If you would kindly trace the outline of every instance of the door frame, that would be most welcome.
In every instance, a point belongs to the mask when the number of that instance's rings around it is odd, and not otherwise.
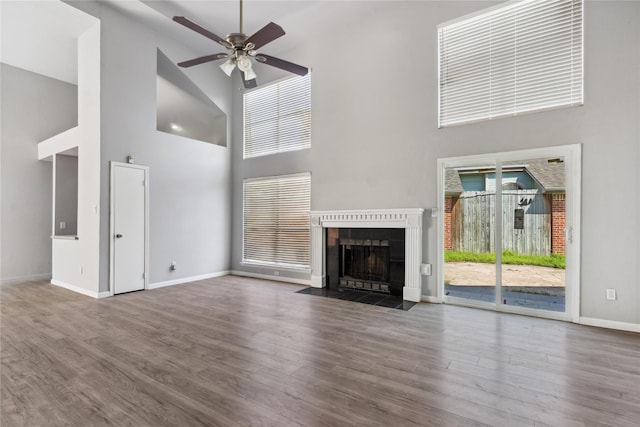
[[[149,278],[149,185],[149,167],[141,165],[110,161],[110,201],[109,205],[110,213],[109,236],[109,245],[110,249],[109,262],[109,294],[114,297],[115,273],[115,246],[114,242],[115,236],[115,211],[114,207],[115,195],[115,187],[114,183],[115,175],[115,169],[119,167],[144,170],[144,230],[144,290],[148,290]]]
[[[580,316],[580,295],[581,223],[581,144],[565,145],[477,155],[443,158],[437,160],[438,215],[437,238],[437,279],[436,300],[440,303],[450,302],[455,304],[494,309],[498,311],[569,321],[578,323]],[[565,234],[567,242],[565,281],[565,313],[559,313],[543,310],[531,309],[500,304],[490,305],[472,301],[446,301],[444,294],[444,205],[445,201],[444,192],[444,174],[446,168],[474,165],[500,164],[503,162],[547,157],[564,157],[565,161],[566,185],[566,223]],[[497,279],[501,277],[497,268]]]

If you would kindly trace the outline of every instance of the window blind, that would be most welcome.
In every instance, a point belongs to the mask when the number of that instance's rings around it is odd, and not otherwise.
[[[304,76],[297,76],[247,92],[243,95],[244,109],[244,159],[249,158],[284,152],[310,148],[311,144],[311,72]]]
[[[582,0],[548,0],[511,2],[475,16],[439,27],[439,127],[443,126],[519,114],[564,106],[581,105],[583,101],[583,9]]]
[[[243,252],[243,262],[295,268],[308,268],[310,263],[310,173],[255,179],[245,179],[244,184]]]

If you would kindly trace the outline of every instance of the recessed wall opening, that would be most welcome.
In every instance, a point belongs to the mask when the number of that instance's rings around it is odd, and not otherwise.
[[[156,82],[157,108],[157,130],[167,133],[226,147],[227,143],[227,116],[201,89],[178,68],[163,52],[157,49],[157,78]]]
[[[78,147],[72,149],[55,155],[54,166],[54,217],[53,232],[54,236],[77,236],[78,200]]]

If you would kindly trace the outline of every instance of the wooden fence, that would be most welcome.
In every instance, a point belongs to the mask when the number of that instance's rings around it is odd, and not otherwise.
[[[502,248],[518,254],[531,255],[551,255],[551,216],[549,202],[539,190],[502,190],[502,235]],[[451,218],[452,247],[453,251],[478,252],[494,252],[495,244],[495,207],[496,193],[491,191],[467,191],[462,193],[452,207]],[[516,210],[522,210],[524,220],[520,221],[517,217]]]

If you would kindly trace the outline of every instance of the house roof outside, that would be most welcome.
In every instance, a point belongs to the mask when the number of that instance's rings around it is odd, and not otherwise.
[[[543,188],[543,192],[552,192],[565,191],[565,164],[559,159],[531,159],[522,161],[506,162],[502,164],[505,169],[511,166],[526,170]],[[460,172],[465,171],[469,172],[473,169],[467,168],[450,168],[445,170],[445,194],[459,194],[463,192],[463,187],[460,178]],[[480,173],[492,173],[496,171],[494,167],[473,168]]]

